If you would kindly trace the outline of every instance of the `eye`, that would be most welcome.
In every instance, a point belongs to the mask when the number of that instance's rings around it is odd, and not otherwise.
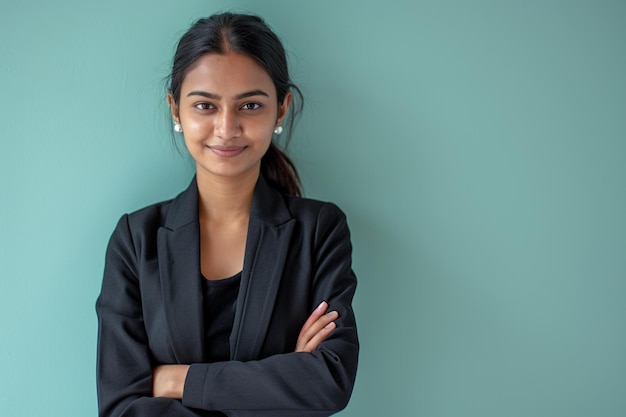
[[[212,104],[204,102],[202,102],[194,105],[194,107],[200,110],[210,110],[214,108],[214,107]]]
[[[252,103],[246,103],[240,108],[243,110],[256,110],[262,107],[262,105],[258,103],[250,102]]]

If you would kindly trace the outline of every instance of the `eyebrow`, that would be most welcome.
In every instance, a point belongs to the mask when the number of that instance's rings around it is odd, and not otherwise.
[[[260,95],[268,97],[270,96],[262,90],[258,89],[257,90],[253,90],[241,93],[234,96],[233,97],[234,100],[237,100],[254,96]],[[191,92],[187,94],[187,97],[194,96],[200,96],[215,100],[220,100],[223,98],[216,94],[208,92],[196,90]]]

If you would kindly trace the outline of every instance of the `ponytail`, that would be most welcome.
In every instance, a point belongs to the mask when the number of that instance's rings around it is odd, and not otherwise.
[[[271,187],[283,193],[300,197],[302,194],[300,179],[296,167],[289,157],[272,142],[268,150],[262,159],[261,166],[261,172]]]

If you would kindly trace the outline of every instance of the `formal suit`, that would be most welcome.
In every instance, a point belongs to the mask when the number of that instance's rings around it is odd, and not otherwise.
[[[102,290],[96,304],[99,322],[97,373],[99,412],[101,417],[216,416],[328,416],[344,408],[351,394],[356,374],[358,351],[357,331],[351,304],[357,281],[351,269],[351,246],[349,233],[344,214],[333,204],[284,195],[273,189],[260,177],[254,192],[242,273],[230,343],[230,361],[206,363],[200,265],[197,185],[194,179],[188,189],[172,200],[153,205],[121,218],[111,238],[107,251]],[[329,311],[338,310],[337,327],[314,353],[293,353],[299,331],[314,308],[325,299],[329,304]],[[151,397],[153,367],[160,364],[191,364],[185,383],[183,401]]]

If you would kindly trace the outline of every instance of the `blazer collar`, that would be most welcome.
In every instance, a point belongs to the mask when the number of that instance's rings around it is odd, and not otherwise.
[[[261,351],[273,309],[288,251],[294,222],[284,200],[284,196],[269,186],[261,175],[255,187],[248,230],[242,275],[232,332],[230,337],[231,359],[246,361],[255,359]],[[158,254],[162,293],[169,328],[172,335],[173,354],[177,363],[203,362],[205,323],[203,315],[203,306],[200,265],[200,248],[197,183],[195,177],[188,188],[173,200],[162,228],[158,232]]]
[[[179,194],[176,198],[172,200],[171,205],[164,223],[164,226],[168,229],[175,230],[193,223],[198,223],[198,191],[196,178],[194,177],[186,190]]]
[[[262,175],[260,175],[254,190],[253,200],[251,210],[251,216],[277,226],[291,219],[291,215],[285,203],[282,194],[270,186]],[[177,196],[172,202],[164,224],[166,228],[173,230],[198,222],[198,191],[196,178],[194,177],[187,189]]]

